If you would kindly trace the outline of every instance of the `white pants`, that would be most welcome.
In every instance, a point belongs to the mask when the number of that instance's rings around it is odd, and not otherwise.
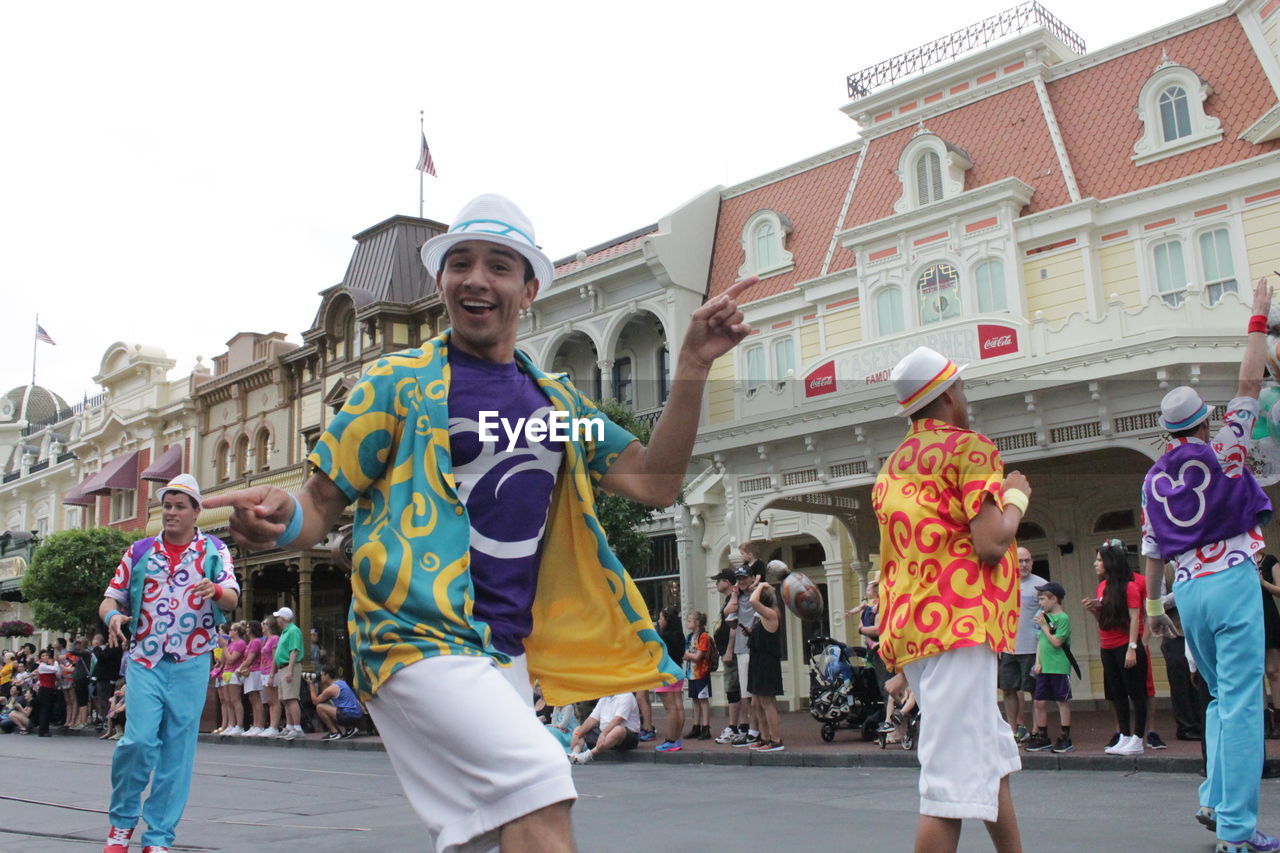
[[[999,785],[1005,776],[1022,768],[1017,744],[1007,723],[1002,719],[997,702],[997,655],[985,644],[945,652],[906,664],[903,670],[921,710],[918,755],[920,766],[920,814],[946,818],[973,818],[989,821],[997,820]]]
[[[408,800],[426,826],[435,853],[475,853],[497,849],[499,829],[506,823],[558,802],[577,799],[563,747],[533,714],[531,689],[524,657],[515,658],[505,671],[486,656],[445,655],[422,660],[400,670],[382,684],[367,705]]]

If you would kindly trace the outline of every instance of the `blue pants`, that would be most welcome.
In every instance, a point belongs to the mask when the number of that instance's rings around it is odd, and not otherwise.
[[[1206,779],[1199,788],[1199,804],[1217,810],[1217,838],[1235,843],[1250,837],[1255,830],[1259,800],[1259,785],[1264,757],[1261,683],[1264,672],[1264,628],[1258,573],[1254,560],[1247,560],[1215,574],[1176,583],[1173,589],[1185,636],[1198,670],[1213,697],[1205,718]]]
[[[210,655],[179,663],[164,658],[151,670],[133,660],[128,667],[126,697],[126,729],[112,756],[112,795],[109,813],[112,827],[133,828],[141,815],[147,826],[141,845],[171,846],[189,794],[199,724],[210,673]],[[144,806],[141,802],[142,793],[150,781],[151,790]]]

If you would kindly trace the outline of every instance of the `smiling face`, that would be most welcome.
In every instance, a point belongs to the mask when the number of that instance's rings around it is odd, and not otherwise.
[[[520,312],[530,306],[539,289],[539,281],[525,278],[526,262],[518,252],[501,244],[478,240],[467,240],[459,243],[448,251],[437,279],[450,319],[452,330],[451,343],[473,356],[498,363],[513,361]]]

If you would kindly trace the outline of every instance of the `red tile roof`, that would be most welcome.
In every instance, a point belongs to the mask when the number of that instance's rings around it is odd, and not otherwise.
[[[965,174],[965,190],[971,190],[1008,177],[1017,177],[1037,190],[1025,212],[1033,212],[1070,202],[1069,196],[1033,84],[1026,84],[924,120],[925,127],[946,142],[965,151],[973,165]],[[863,169],[844,229],[894,215],[893,205],[902,195],[902,181],[896,173],[902,151],[918,129],[915,125],[868,141]]]
[[[605,260],[621,256],[630,252],[639,247],[646,238],[657,231],[657,225],[645,229],[640,233],[625,239],[588,250],[585,260],[578,260],[575,255],[555,262],[555,273],[557,278],[561,278]]]
[[[1107,198],[1178,179],[1279,149],[1280,140],[1256,145],[1237,137],[1276,103],[1276,97],[1235,15],[1228,17],[1050,82],[1047,86],[1082,197]],[[1221,142],[1136,167],[1131,159],[1135,142],[1142,136],[1143,126],[1134,109],[1141,88],[1162,61],[1162,51],[1175,62],[1191,69],[1211,85],[1213,92],[1204,103],[1206,113],[1221,120],[1223,135]]]
[[[768,278],[746,292],[739,301],[745,303],[792,290],[797,283],[819,277],[859,155],[854,153],[722,201],[713,252],[708,295],[713,297],[729,287],[738,277],[738,271],[743,264],[742,231],[748,219],[761,209],[770,209],[788,218],[795,228],[786,240],[786,248],[793,254],[794,266],[791,271]],[[830,271],[846,269],[853,264],[853,254],[837,246]]]

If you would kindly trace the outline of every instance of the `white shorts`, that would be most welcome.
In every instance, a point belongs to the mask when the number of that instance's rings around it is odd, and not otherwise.
[[[921,709],[918,755],[920,766],[920,814],[946,818],[973,818],[989,821],[997,820],[999,784],[1005,776],[1022,768],[1018,748],[1008,724],[1001,717],[997,701],[997,655],[986,644],[949,651],[904,665],[903,671]]]
[[[236,672],[232,672],[226,683],[230,685],[241,685],[243,681],[242,677]],[[224,672],[224,678],[226,675]]]
[[[735,662],[739,678],[739,688],[742,699],[749,699],[753,695],[747,690],[748,680],[748,666],[750,657],[749,653],[735,654]]]
[[[367,706],[408,800],[427,828],[431,848],[439,853],[477,853],[498,848],[498,830],[506,823],[553,804],[577,798],[563,745],[542,725],[532,710],[532,692],[523,656],[514,659],[511,667],[502,670],[489,657],[446,655],[425,659],[398,671],[382,684]]]
[[[243,677],[243,693],[257,692],[261,690],[263,686],[263,681],[261,673],[256,670],[251,670],[248,674]]]

